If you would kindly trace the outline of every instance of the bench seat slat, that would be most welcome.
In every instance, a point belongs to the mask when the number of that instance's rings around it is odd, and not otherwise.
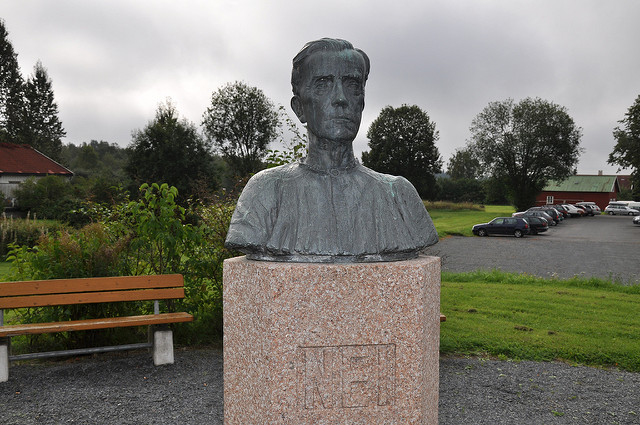
[[[183,312],[177,312],[175,313],[165,313],[150,315],[134,316],[84,320],[61,322],[37,323],[0,326],[0,337],[8,337],[29,334],[36,334],[99,329],[160,324],[187,322],[193,321],[193,315]]]
[[[0,282],[0,297],[70,293],[79,292],[110,291],[126,290],[131,289],[180,287],[183,286],[183,276],[179,274],[174,274],[170,275],[154,275],[107,277],[72,279],[61,279],[30,281],[8,282]]]
[[[71,293],[48,295],[22,296],[0,298],[0,308],[6,309],[32,307],[78,304],[129,301],[141,301],[184,298],[184,288],[169,288],[167,289],[148,289],[124,291],[106,292]]]

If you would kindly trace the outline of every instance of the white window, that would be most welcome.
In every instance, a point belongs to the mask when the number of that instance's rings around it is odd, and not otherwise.
[[[546,204],[549,205],[554,204],[554,196],[547,196],[546,200]]]

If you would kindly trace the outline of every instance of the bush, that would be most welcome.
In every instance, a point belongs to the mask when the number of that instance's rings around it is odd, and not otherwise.
[[[13,262],[11,280],[42,280],[58,278],[76,278],[120,275],[123,269],[122,254],[125,243],[110,238],[101,224],[95,223],[78,230],[67,230],[41,236],[36,247],[12,245],[7,259]],[[42,322],[74,320],[135,314],[140,314],[140,306],[130,303],[110,303],[106,304],[89,304],[22,309],[19,313],[22,322]],[[135,329],[121,329],[116,331],[108,332],[92,331],[33,336],[26,339],[29,346],[54,347],[60,344],[67,347],[81,347],[131,339],[135,333]]]
[[[437,184],[439,188],[440,199],[445,201],[458,202],[484,203],[486,196],[485,189],[482,182],[478,180],[465,178],[455,179],[441,177],[437,179]]]
[[[71,187],[69,182],[58,176],[47,176],[37,180],[30,178],[20,185],[14,192],[17,202],[18,207],[24,211],[30,211],[32,215],[42,218],[59,219],[66,212],[70,210],[69,203],[72,200],[71,195]]]

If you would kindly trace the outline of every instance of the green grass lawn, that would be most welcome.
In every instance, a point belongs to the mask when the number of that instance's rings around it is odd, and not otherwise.
[[[468,354],[487,354],[507,359],[545,361],[558,360],[595,366],[612,366],[636,372],[640,370],[640,287],[625,287],[594,279],[547,280],[527,276],[498,272],[486,273],[443,273],[441,292],[441,312],[447,316],[447,321],[441,324],[441,351],[445,353]]]
[[[453,236],[472,236],[471,228],[475,224],[487,222],[494,218],[501,216],[510,216],[515,211],[513,207],[509,206],[494,206],[488,205],[484,207],[484,211],[470,210],[436,209],[428,209],[430,215],[432,219],[440,237]]]

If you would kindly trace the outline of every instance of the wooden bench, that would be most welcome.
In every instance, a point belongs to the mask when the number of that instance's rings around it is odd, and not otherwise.
[[[174,362],[172,331],[166,325],[172,323],[193,321],[193,315],[184,312],[166,313],[159,313],[159,300],[184,298],[184,284],[182,274],[91,278],[12,282],[0,282],[0,382],[8,381],[9,361],[72,355],[145,348],[153,348],[154,365],[170,364]],[[137,326],[148,326],[153,330],[153,342],[38,353],[32,353],[10,356],[10,340],[12,336]],[[126,301],[154,301],[154,314],[134,316],[103,318],[45,323],[4,324],[4,309],[80,304],[122,302]]]

